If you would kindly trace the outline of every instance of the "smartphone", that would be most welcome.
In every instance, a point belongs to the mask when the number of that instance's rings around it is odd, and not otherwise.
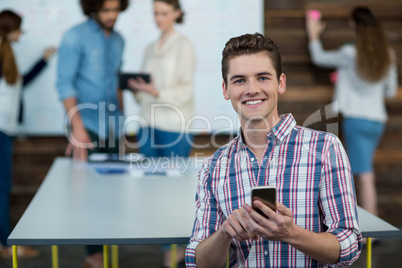
[[[274,186],[256,186],[258,187],[253,187],[251,190],[251,194],[252,208],[262,215],[262,216],[267,217],[260,209],[256,208],[253,204],[254,200],[258,200],[262,202],[268,206],[275,211],[276,211],[276,187]]]
[[[141,77],[146,83],[150,83],[151,78],[150,74],[144,73],[120,73],[119,76],[119,88],[122,89],[128,89],[128,80],[132,78],[135,79],[136,79],[139,77]]]

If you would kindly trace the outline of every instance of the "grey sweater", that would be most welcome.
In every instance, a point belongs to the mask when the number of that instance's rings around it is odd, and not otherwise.
[[[384,123],[387,119],[387,111],[386,113],[384,98],[390,98],[396,95],[398,86],[396,60],[392,60],[392,63],[387,73],[382,80],[373,83],[362,80],[356,72],[356,51],[354,45],[343,45],[340,49],[331,51],[324,51],[321,41],[313,41],[309,43],[309,48],[313,63],[319,66],[333,68],[337,68],[338,79],[335,88],[333,100],[338,101],[337,105],[333,105],[333,107],[338,107],[338,112],[343,114],[344,117],[360,118]],[[396,59],[393,51],[391,58]]]

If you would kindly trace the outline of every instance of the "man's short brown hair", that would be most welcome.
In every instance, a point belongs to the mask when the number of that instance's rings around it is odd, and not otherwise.
[[[227,85],[227,75],[229,71],[229,61],[234,57],[246,54],[254,54],[262,52],[266,52],[268,56],[271,60],[274,68],[276,71],[278,81],[282,73],[281,58],[279,50],[274,42],[270,38],[266,37],[259,33],[254,34],[247,34],[236,37],[231,38],[226,44],[224,49],[222,53],[222,60],[221,64],[222,70],[222,77]]]

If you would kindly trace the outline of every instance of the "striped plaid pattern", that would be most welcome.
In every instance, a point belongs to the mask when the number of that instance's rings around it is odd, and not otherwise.
[[[297,126],[292,114],[281,115],[281,122],[274,127],[267,137],[267,146],[263,158],[259,164],[254,154],[246,147],[240,134],[227,145],[221,148],[212,156],[206,160],[199,174],[199,180],[196,198],[196,217],[191,238],[186,251],[186,267],[195,267],[195,250],[198,244],[218,230],[228,215],[246,203],[251,204],[250,192],[252,187],[260,185],[275,185],[277,189],[277,200],[292,210],[294,223],[306,229],[315,232],[329,232],[335,235],[341,245],[341,252],[338,264],[333,266],[348,266],[357,259],[361,251],[361,233],[358,226],[355,194],[351,171],[347,156],[338,138],[334,135]],[[261,238],[257,241],[240,242],[233,239],[229,252],[230,267],[325,267],[330,266],[312,259],[286,243],[275,241],[268,241]]]

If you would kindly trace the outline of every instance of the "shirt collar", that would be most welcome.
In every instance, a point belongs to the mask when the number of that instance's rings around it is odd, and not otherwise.
[[[157,54],[163,53],[163,52],[168,50],[171,46],[171,44],[174,44],[174,41],[180,36],[179,32],[175,31],[171,32],[166,38],[162,47],[159,47],[158,43],[161,37],[161,36],[159,37],[158,42],[157,41],[154,49],[154,52]]]
[[[267,139],[272,139],[272,137],[274,137],[281,142],[285,139],[285,137],[289,135],[292,130],[296,125],[296,121],[291,113],[287,114],[279,115],[279,116],[281,120],[277,125],[275,125],[267,135]],[[240,127],[238,134],[238,138],[240,142],[244,147],[245,144],[242,130]]]
[[[100,30],[102,29],[98,22],[94,19],[96,18],[90,17],[92,18],[89,18],[88,22],[91,28],[95,30]]]
[[[296,125],[296,121],[291,113],[287,114],[284,114],[279,116],[281,120],[278,124],[274,126],[268,134],[267,136],[273,135],[280,141],[284,141],[285,137],[289,135],[292,130]]]
[[[95,19],[95,18],[92,17],[88,19],[89,23],[89,24],[91,28],[92,29],[96,31],[101,31],[104,35],[105,33],[105,31]],[[112,30],[111,33],[112,36],[114,34],[114,30]]]

